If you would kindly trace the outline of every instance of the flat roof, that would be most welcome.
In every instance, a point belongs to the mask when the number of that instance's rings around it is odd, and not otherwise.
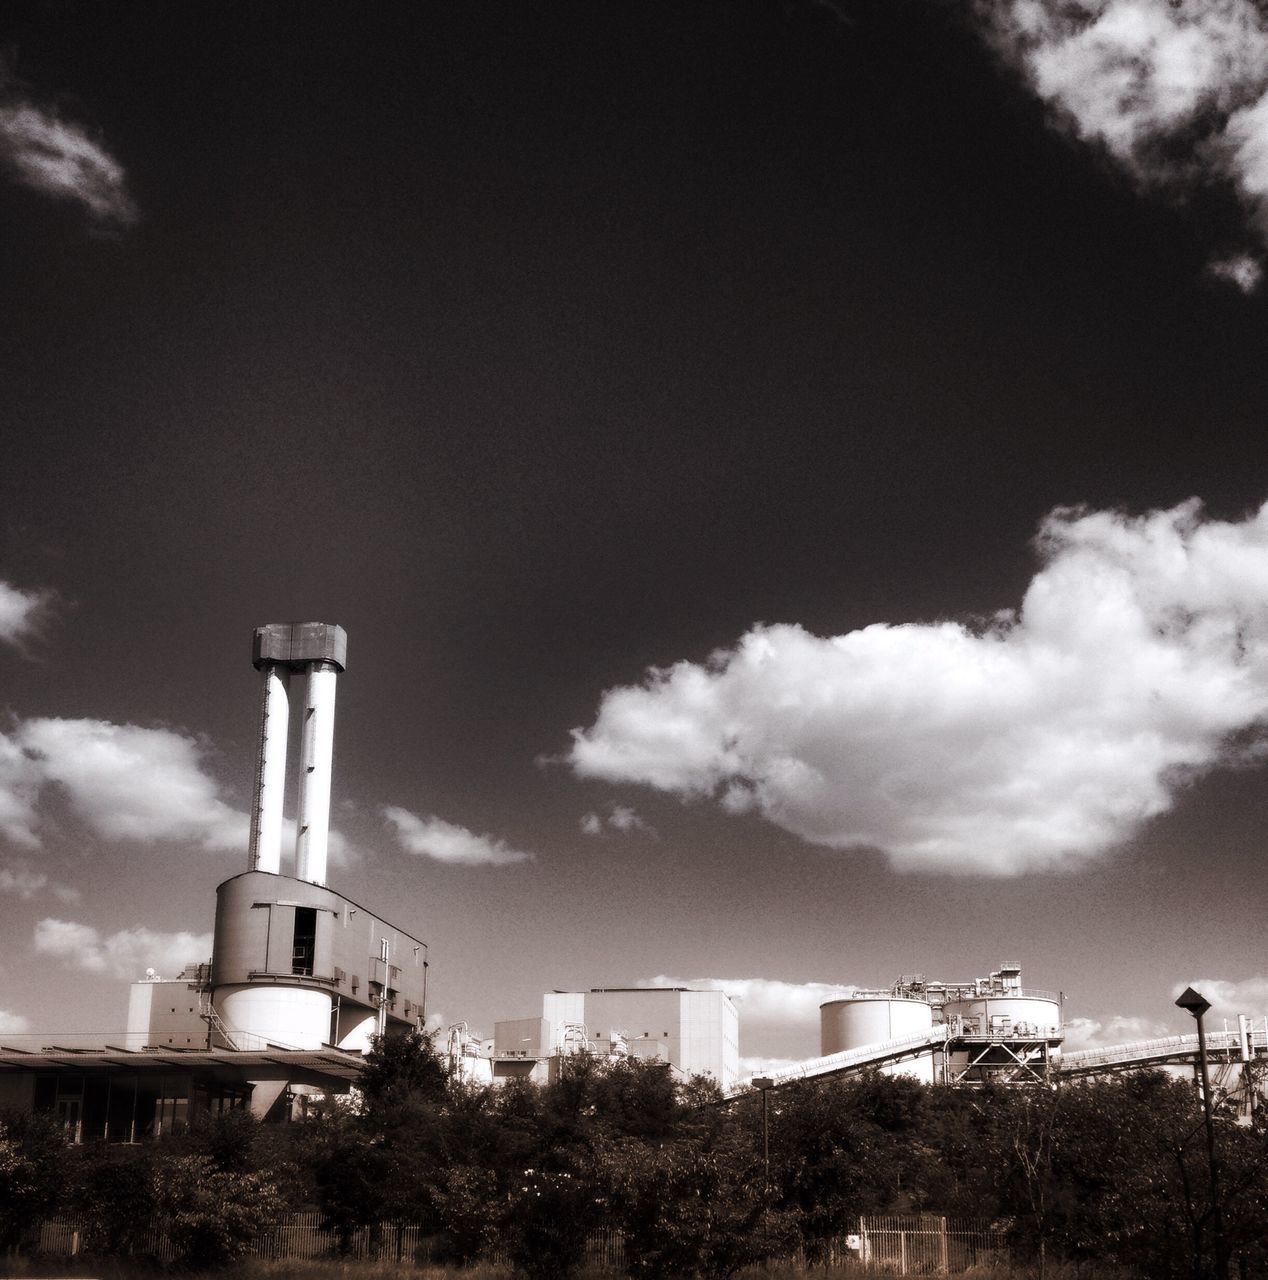
[[[313,1077],[308,1083],[353,1082],[359,1077],[365,1059],[358,1053],[329,1046],[311,1050],[273,1048],[249,1051],[169,1048],[132,1050],[111,1046],[81,1049],[51,1046],[29,1051],[0,1044],[0,1073],[55,1071],[123,1073],[137,1072],[152,1074],[188,1071],[235,1079],[292,1079],[301,1076]]]

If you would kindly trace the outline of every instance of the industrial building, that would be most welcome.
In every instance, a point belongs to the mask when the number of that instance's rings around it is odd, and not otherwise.
[[[710,1076],[726,1091],[739,1080],[738,1014],[734,1002],[722,991],[640,987],[545,993],[541,1016],[497,1022],[489,1055],[492,1081],[521,1077],[542,1081],[552,1078],[561,1058],[571,1053],[585,1051],[604,1057],[624,1056],[664,1063],[685,1079],[697,1074]]]
[[[212,957],[194,960],[176,979],[150,973],[130,988],[124,1044],[88,1050],[51,1046],[36,1052],[0,1049],[0,1100],[14,1106],[57,1110],[75,1135],[126,1141],[161,1133],[198,1110],[247,1105],[257,1116],[288,1116],[295,1101],[316,1092],[346,1092],[374,1035],[422,1027],[425,1016],[428,962],[423,940],[326,884],[336,685],[346,665],[347,635],[341,627],[323,622],[264,625],[254,631],[252,661],[261,678],[260,716],[247,869],[217,886]],[[292,683],[299,686],[299,759],[296,771],[297,812],[293,875],[281,867]]]

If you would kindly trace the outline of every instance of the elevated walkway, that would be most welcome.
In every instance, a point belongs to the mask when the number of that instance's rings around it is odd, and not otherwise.
[[[1063,1076],[1088,1075],[1169,1063],[1190,1063],[1196,1060],[1199,1046],[1197,1034],[1183,1035],[1136,1041],[1111,1046],[1063,1053],[1057,1066]],[[1217,1030],[1206,1033],[1208,1058],[1223,1061],[1243,1061],[1243,1034],[1238,1030]],[[1246,1056],[1253,1058],[1268,1057],[1268,1028],[1251,1028],[1246,1034]]]
[[[910,1036],[874,1043],[850,1050],[809,1060],[770,1074],[773,1088],[806,1079],[836,1076],[917,1056],[934,1050],[943,1050],[947,1039],[947,1028],[940,1023],[931,1028]],[[746,1082],[731,1090],[728,1097],[747,1091],[750,1085]]]

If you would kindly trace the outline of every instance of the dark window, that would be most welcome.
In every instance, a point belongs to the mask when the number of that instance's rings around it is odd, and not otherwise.
[[[295,911],[295,923],[292,956],[292,970],[294,974],[311,976],[313,971],[315,948],[316,918],[317,913],[315,908],[298,907]]]

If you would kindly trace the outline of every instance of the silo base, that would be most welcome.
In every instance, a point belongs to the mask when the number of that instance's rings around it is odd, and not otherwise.
[[[214,1003],[220,1019],[239,1048],[246,1050],[263,1048],[267,1044],[285,1048],[316,1049],[329,1042],[331,1031],[331,997],[326,991],[270,984],[223,987],[214,990]]]

